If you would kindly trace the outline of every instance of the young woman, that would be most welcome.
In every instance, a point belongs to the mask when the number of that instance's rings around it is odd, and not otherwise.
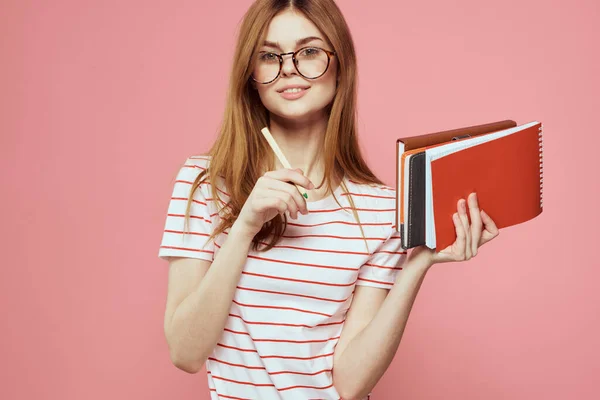
[[[159,254],[170,265],[164,329],[172,361],[180,369],[194,374],[205,364],[212,399],[366,399],[394,357],[413,303],[426,272],[434,263],[467,260],[476,255],[479,247],[499,233],[490,217],[478,210],[474,193],[469,198],[470,219],[462,198],[454,220],[458,239],[451,247],[437,253],[424,247],[412,249],[409,256],[400,246],[400,237],[394,226],[395,190],[383,184],[367,166],[358,149],[356,122],[356,61],[352,38],[343,17],[333,0],[257,0],[245,15],[237,43],[221,134],[207,155],[190,156],[180,170],[173,191]],[[285,170],[260,132],[266,125],[293,167]],[[308,199],[303,198],[295,184],[307,191]]]

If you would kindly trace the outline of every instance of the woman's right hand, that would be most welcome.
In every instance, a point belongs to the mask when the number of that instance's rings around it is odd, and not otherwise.
[[[272,219],[278,214],[284,214],[287,210],[292,219],[297,219],[298,212],[304,214],[308,214],[305,198],[300,194],[294,183],[307,189],[314,189],[314,184],[303,174],[301,169],[287,169],[285,168],[267,172],[259,178],[240,212],[235,224],[241,224],[246,232],[250,232],[253,235],[257,234],[262,228],[264,224]]]

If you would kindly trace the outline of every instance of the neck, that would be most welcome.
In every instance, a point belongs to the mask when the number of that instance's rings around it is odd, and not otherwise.
[[[323,141],[327,126],[327,117],[316,118],[312,120],[299,122],[282,119],[272,114],[270,121],[270,130],[274,138],[289,162],[292,168],[300,168],[309,179],[317,186],[324,176],[324,167],[321,150],[323,146]],[[283,167],[276,158],[276,169]]]

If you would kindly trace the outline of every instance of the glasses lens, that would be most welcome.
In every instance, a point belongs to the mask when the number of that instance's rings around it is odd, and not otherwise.
[[[252,76],[254,80],[265,83],[269,82],[275,79],[279,72],[280,64],[278,56],[274,53],[260,52],[257,58],[255,67]]]
[[[300,73],[307,78],[313,79],[319,77],[324,74],[328,66],[328,56],[326,52],[319,48],[310,47],[301,50],[297,55],[297,68]]]

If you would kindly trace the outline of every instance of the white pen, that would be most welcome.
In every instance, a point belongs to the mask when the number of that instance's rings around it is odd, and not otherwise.
[[[265,127],[260,130],[273,150],[278,158],[281,164],[286,168],[291,169],[291,166],[287,160],[279,147],[269,131],[268,127]],[[300,185],[294,184],[304,198],[308,199],[308,195],[304,189]]]

